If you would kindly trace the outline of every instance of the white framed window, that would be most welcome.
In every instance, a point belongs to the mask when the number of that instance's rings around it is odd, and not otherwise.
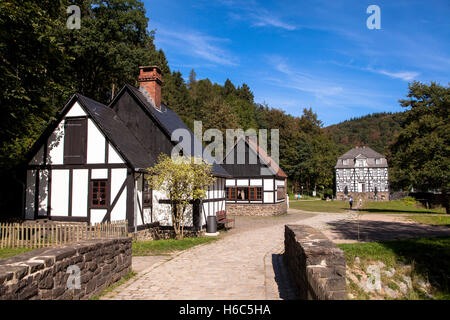
[[[356,166],[359,167],[365,167],[366,161],[365,159],[357,159],[356,162]]]
[[[348,165],[348,159],[343,159],[342,161],[343,165]]]
[[[376,158],[375,160],[375,164],[381,164],[382,163],[382,159],[380,158]]]

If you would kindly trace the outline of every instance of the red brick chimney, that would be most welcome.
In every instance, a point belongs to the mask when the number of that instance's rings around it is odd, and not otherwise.
[[[162,80],[161,71],[158,66],[142,66],[138,68],[141,70],[139,75],[138,80],[140,84],[140,90],[147,93],[151,97],[155,104],[155,107],[159,110],[161,110],[161,86],[163,82]]]

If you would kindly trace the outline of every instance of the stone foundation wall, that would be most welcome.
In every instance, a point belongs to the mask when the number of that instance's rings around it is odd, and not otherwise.
[[[4,260],[0,260],[0,300],[40,300],[87,299],[99,293],[131,271],[131,238],[121,238],[117,239],[103,239],[84,241],[78,243],[55,248],[38,249]],[[79,278],[74,272],[79,268]],[[78,289],[73,287],[78,283],[80,285]]]
[[[226,203],[227,216],[274,216],[281,215],[287,213],[287,205],[286,200],[282,202],[273,204],[262,203],[260,204],[246,204]]]
[[[176,236],[175,231],[167,228],[160,227],[158,223],[141,226],[136,233],[131,233],[128,235],[134,239],[134,240],[139,241],[148,241],[166,239],[174,239]],[[205,231],[188,230],[184,229],[184,237],[198,237],[204,235]]]
[[[347,300],[345,274],[346,276],[346,262],[344,252],[328,239],[319,231],[311,227],[303,225],[285,225],[285,250],[284,257],[287,268],[300,293],[300,299],[309,300]]]
[[[338,192],[335,197],[339,200],[348,200],[352,195],[354,202],[354,206],[360,198],[364,201],[371,200],[369,201],[375,200],[375,196],[374,192],[367,192],[363,193],[353,192],[349,192],[347,196],[342,192]],[[376,198],[377,196],[377,200],[382,201],[388,201],[389,199],[389,192],[378,192]]]

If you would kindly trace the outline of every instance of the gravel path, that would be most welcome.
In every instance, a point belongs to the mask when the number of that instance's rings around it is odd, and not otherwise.
[[[386,240],[398,238],[439,235],[450,235],[450,228],[426,225],[415,223],[400,215],[367,214],[359,216],[354,213],[313,213],[290,209],[287,215],[279,217],[236,217],[235,228],[227,232],[223,232],[218,241],[195,247],[168,257],[158,258],[153,257],[135,258],[133,262],[133,268],[138,267],[138,275],[123,285],[106,295],[102,299],[189,299],[200,300],[205,299],[222,300],[245,299],[296,299],[296,292],[288,275],[282,259],[285,224],[307,224],[320,230],[332,240],[336,242],[354,242],[358,240],[358,223],[360,241]]]

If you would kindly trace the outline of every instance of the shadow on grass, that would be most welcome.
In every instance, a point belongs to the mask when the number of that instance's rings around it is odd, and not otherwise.
[[[445,214],[445,212],[432,212],[426,211],[406,210],[386,209],[355,209],[361,213],[396,213],[415,214],[422,214],[426,215],[427,214]]]
[[[437,299],[450,299],[449,284],[450,286],[450,229],[446,230],[439,226],[395,222],[375,221],[359,221],[359,237],[360,241],[377,241],[384,247],[394,253],[397,261],[406,264],[413,264],[415,273],[420,274],[424,278],[429,280],[433,287],[438,289]],[[339,221],[328,223],[341,238],[353,240],[358,240],[358,223],[355,221]]]
[[[333,228],[333,231],[342,239],[366,241],[385,241],[409,238],[441,236],[450,236],[450,229],[441,226],[429,225],[414,223],[389,222],[383,221],[359,220],[359,229],[357,221],[341,220],[327,223]],[[359,240],[358,237],[358,229],[359,231]]]
[[[397,256],[397,260],[405,264],[410,264],[414,265],[413,274],[421,275],[424,279],[428,279],[431,285],[436,289],[435,298],[440,299],[450,299],[450,275],[450,236],[443,238],[430,238],[410,239],[395,241],[382,242],[381,244],[388,249],[392,250]]]

